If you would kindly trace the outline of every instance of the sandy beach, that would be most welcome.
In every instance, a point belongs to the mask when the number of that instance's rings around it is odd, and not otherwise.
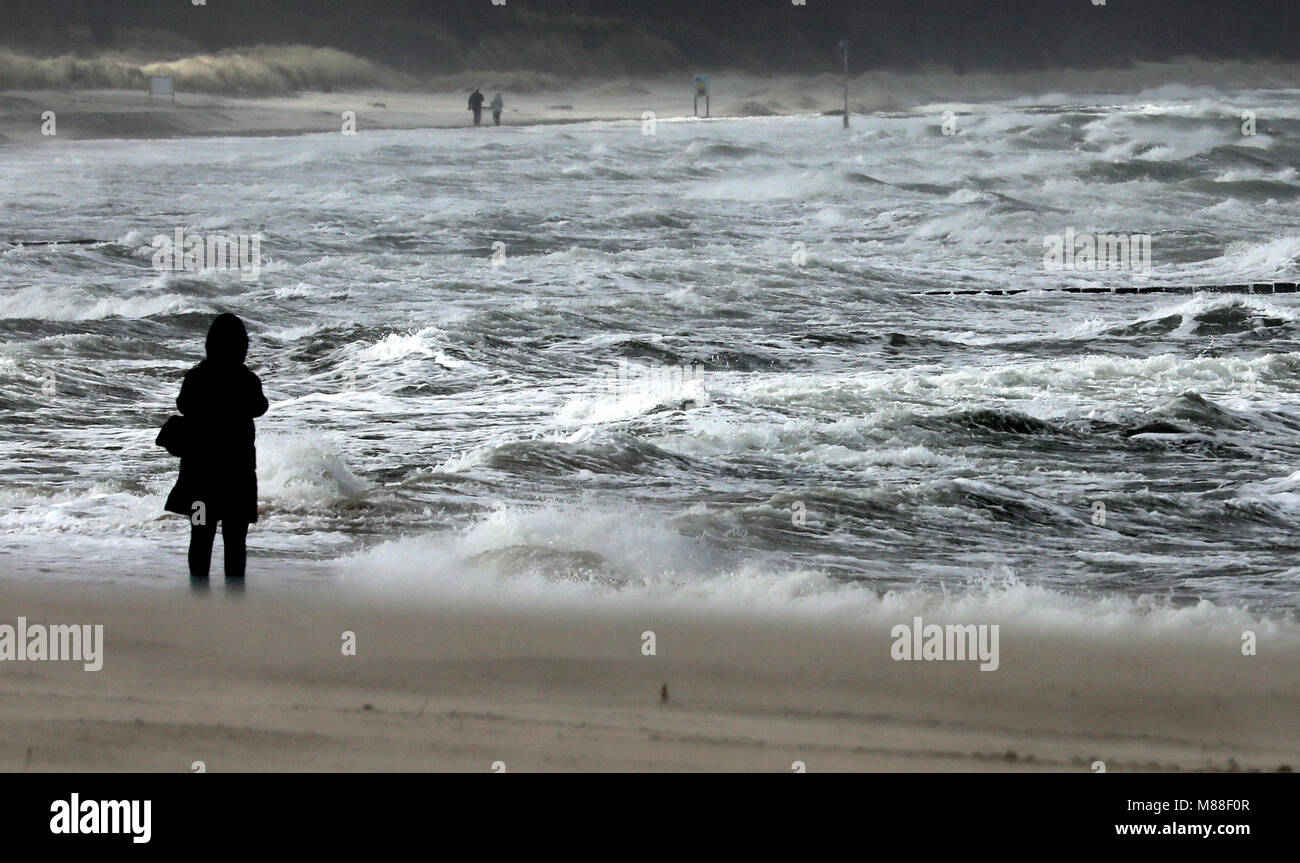
[[[833,627],[648,611],[608,614],[508,611],[379,602],[337,590],[224,592],[219,578],[208,595],[177,589],[123,591],[3,585],[4,623],[103,623],[103,669],[85,672],[80,662],[5,662],[0,671],[0,766],[9,771],[189,771],[198,760],[210,771],[487,771],[502,761],[507,771],[788,771],[799,761],[810,771],[1089,771],[1101,759],[1109,771],[1293,770],[1300,758],[1294,718],[1300,713],[1300,651],[1264,644],[1257,657],[1243,657],[1235,644],[1208,645],[1179,640],[1104,644],[1004,628],[1001,668],[985,673],[969,662],[893,662],[888,632],[870,627]],[[655,632],[656,656],[641,655],[642,633]],[[343,655],[343,632],[356,634],[356,656]]]
[[[179,91],[175,98],[149,98],[147,92],[115,89],[44,89],[0,90],[0,141],[41,141],[43,111],[56,113],[58,139],[268,136],[341,131],[344,112],[354,112],[356,131],[470,126],[466,102],[470,89],[479,85],[489,99],[498,88],[505,94],[504,126],[611,120],[642,121],[648,111],[659,121],[694,117],[691,76],[563,81],[544,76],[536,86],[510,87],[528,79],[516,73],[500,81],[494,72],[457,74],[417,90],[364,89],[330,92],[303,91],[283,96],[243,97]],[[849,88],[850,111],[855,114],[932,109],[936,114],[950,107],[960,114],[964,103],[1029,94],[1051,95],[1063,100],[1073,95],[1216,86],[1283,87],[1296,79],[1295,64],[1192,61],[1135,65],[1129,69],[957,74],[942,69],[913,72],[875,71],[852,78]],[[836,74],[762,76],[738,71],[711,74],[709,112],[713,118],[826,114],[842,109],[844,80]]]
[[[238,98],[206,94],[178,94],[176,99],[149,99],[147,93],[119,90],[49,90],[0,92],[0,134],[14,140],[39,141],[42,112],[55,111],[58,137],[68,139],[182,137],[249,135],[282,135],[341,131],[344,112],[354,112],[356,130],[464,127],[472,123],[466,102],[473,79],[466,77],[454,90],[437,92],[396,92],[389,90],[323,93],[307,92],[278,97]],[[693,111],[689,81],[652,79],[574,84],[565,88],[515,94],[507,89],[502,125],[529,125],[606,120],[641,120],[647,111],[659,119],[690,117]],[[711,115],[721,117],[821,112],[838,106],[838,85],[833,76],[797,83],[783,79],[773,82],[742,75],[714,79]],[[894,104],[887,100],[861,99],[856,104],[858,110],[881,110]],[[807,90],[798,100],[776,101],[775,90]],[[494,91],[490,83],[481,84],[489,100]],[[484,125],[491,125],[491,113],[485,110]]]

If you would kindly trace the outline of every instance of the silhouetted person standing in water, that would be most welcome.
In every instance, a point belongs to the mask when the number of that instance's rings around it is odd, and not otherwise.
[[[470,96],[468,102],[469,108],[473,113],[473,122],[475,126],[481,125],[482,108],[485,98],[481,91],[476,87]]]
[[[504,104],[501,92],[496,92],[490,103],[494,124],[499,127]]]
[[[165,510],[187,516],[192,524],[188,561],[191,580],[207,579],[217,523],[221,522],[226,579],[243,579],[245,572],[247,529],[258,517],[254,418],[263,415],[269,407],[259,378],[244,365],[250,341],[243,323],[233,314],[221,314],[213,321],[206,339],[206,359],[186,373],[176,406],[185,419],[185,446],[178,480],[167,500]]]

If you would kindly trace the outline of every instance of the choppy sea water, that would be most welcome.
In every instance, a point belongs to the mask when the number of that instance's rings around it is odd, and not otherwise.
[[[250,534],[250,579],[280,582],[334,580],[438,596],[525,602],[654,601],[850,617],[906,607],[963,607],[1097,622],[1136,615],[1187,627],[1300,614],[1300,313],[1295,296],[1031,294],[935,297],[933,289],[1235,283],[1300,277],[1299,93],[1167,89],[1135,95],[937,106],[906,114],[857,118],[847,134],[832,117],[657,122],[651,136],[642,122],[205,140],[50,142],[0,150],[0,568],[10,578],[182,584],[187,525],[161,512],[177,463],[152,443],[215,312],[239,313],[254,336],[250,359],[273,404],[258,426],[262,520]],[[1152,270],[1146,282],[1128,272],[1053,272],[1044,267],[1044,238],[1066,231],[1152,235]],[[206,236],[261,234],[258,279],[233,271],[158,272],[151,239],[179,228]],[[97,237],[90,245],[19,245],[15,242]],[[1242,107],[1258,113],[1257,135],[1242,136]],[[952,109],[958,134],[943,135],[941,111]]]

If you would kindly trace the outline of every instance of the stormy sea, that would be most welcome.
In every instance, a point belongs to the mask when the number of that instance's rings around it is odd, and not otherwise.
[[[1232,627],[1245,620],[1293,630],[1300,606],[1300,302],[1295,294],[1070,291],[1060,289],[1215,286],[1300,279],[1300,106],[1296,92],[1169,87],[1135,94],[1030,98],[855,117],[846,132],[837,117],[665,118],[579,124],[206,139],[70,141],[0,149],[0,567],[3,578],[174,586],[185,580],[186,520],[162,511],[178,463],[153,442],[217,312],[237,313],[251,331],[250,361],[272,404],[256,425],[261,518],[250,534],[249,584],[308,591],[327,584],[499,603],[660,603],[743,612],[853,618],[911,607],[974,607],[1095,633],[1123,620],[1180,628]],[[1117,267],[1052,267],[1044,251],[1068,235],[1149,237],[1149,257]],[[180,235],[244,240],[246,258],[159,267],[160,247]]]

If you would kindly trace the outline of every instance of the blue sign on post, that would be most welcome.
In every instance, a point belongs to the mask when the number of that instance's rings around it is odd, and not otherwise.
[[[698,103],[702,97],[706,105],[706,119],[709,115],[709,76],[704,74],[697,74],[694,78],[694,113],[698,118]]]

